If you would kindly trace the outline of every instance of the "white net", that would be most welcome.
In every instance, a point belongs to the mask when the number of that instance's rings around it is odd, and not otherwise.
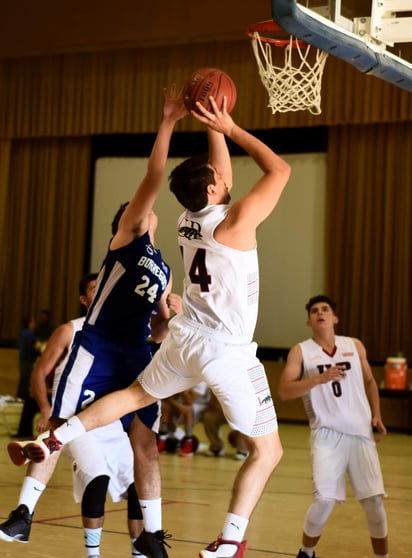
[[[321,89],[323,72],[328,53],[310,45],[304,44],[292,36],[284,48],[284,66],[276,66],[272,60],[272,44],[261,39],[259,33],[255,31],[251,40],[261,79],[269,95],[269,106],[273,113],[303,110],[309,110],[312,114],[317,115],[321,113]]]

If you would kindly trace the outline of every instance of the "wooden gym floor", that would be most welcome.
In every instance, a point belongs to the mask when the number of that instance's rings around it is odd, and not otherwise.
[[[163,484],[163,514],[164,526],[173,536],[169,553],[170,558],[196,558],[199,550],[214,539],[222,527],[230,494],[234,474],[241,464],[233,459],[233,448],[227,445],[227,456],[223,458],[210,458],[200,455],[188,458],[171,455],[160,455]],[[310,458],[308,446],[308,426],[296,424],[279,424],[284,450],[284,458],[271,478],[249,525],[247,535],[248,549],[247,558],[282,557],[295,557],[299,547],[304,514],[311,500]],[[6,558],[80,558],[85,556],[79,506],[73,503],[71,488],[71,472],[66,458],[62,456],[54,477],[38,503],[29,544],[0,542],[0,555]],[[391,558],[405,558],[411,555],[410,533],[412,525],[412,436],[391,432],[379,446],[382,467],[388,496],[385,500],[389,526]],[[317,550],[317,558],[373,558],[362,507],[353,498],[349,489],[347,503],[335,506]],[[131,557],[126,525],[126,507],[123,503],[113,504],[108,496],[106,504],[106,518],[101,547],[102,558]],[[0,435],[0,521],[4,521],[16,506],[25,468],[17,468],[9,462],[6,446],[9,440],[8,434]],[[197,425],[196,434],[205,442],[202,425]]]

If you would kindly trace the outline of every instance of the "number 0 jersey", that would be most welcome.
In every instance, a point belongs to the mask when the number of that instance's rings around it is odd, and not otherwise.
[[[353,339],[341,336],[335,336],[335,353],[331,355],[324,351],[321,346],[311,339],[305,341],[299,344],[302,352],[303,360],[303,369],[302,380],[323,373],[326,369],[338,364],[345,367],[346,377],[339,382],[335,381],[317,385],[302,397],[309,420],[310,428],[315,429],[325,427],[344,434],[357,435],[372,438],[371,411],[365,390],[360,359]]]
[[[243,337],[247,343],[252,340],[257,319],[259,286],[258,262],[256,249],[245,251],[233,249],[217,242],[214,238],[214,230],[226,216],[230,206],[222,205],[209,205],[200,211],[193,213],[186,210],[180,217],[178,223],[178,241],[182,250],[185,270],[183,306],[183,313],[187,318],[227,335]]]

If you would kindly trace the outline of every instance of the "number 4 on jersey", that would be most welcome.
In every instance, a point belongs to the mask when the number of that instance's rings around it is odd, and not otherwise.
[[[211,276],[207,273],[206,264],[206,249],[198,249],[195,254],[190,269],[189,274],[191,281],[195,284],[199,284],[200,288],[202,292],[209,292],[209,285],[211,282]]]

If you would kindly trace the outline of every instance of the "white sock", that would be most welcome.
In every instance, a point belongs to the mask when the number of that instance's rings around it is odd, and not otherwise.
[[[375,553],[375,558],[389,558],[389,554],[380,555],[376,554]]]
[[[37,503],[42,493],[46,487],[46,485],[32,477],[26,476],[24,479],[20,493],[18,505],[23,504],[27,506],[29,510],[30,514],[32,514]]]
[[[245,518],[238,515],[231,513],[227,513],[226,519],[222,534],[222,539],[227,540],[233,540],[238,542],[242,542],[248,525],[249,520]]]
[[[84,528],[84,538],[86,550],[86,555],[89,557],[96,557],[100,556],[100,543],[102,531],[102,528]]]
[[[309,558],[311,558],[312,557],[314,553],[315,547],[307,547],[302,545],[301,548],[302,551],[306,553]]]
[[[147,500],[139,499],[140,506],[143,514],[144,527],[147,532],[155,532],[162,529],[162,514],[161,505],[162,501],[160,497],[156,499]]]
[[[66,444],[70,442],[74,439],[85,433],[86,431],[85,427],[77,416],[73,416],[55,430],[54,429],[54,434],[58,441],[60,441],[62,444]]]

